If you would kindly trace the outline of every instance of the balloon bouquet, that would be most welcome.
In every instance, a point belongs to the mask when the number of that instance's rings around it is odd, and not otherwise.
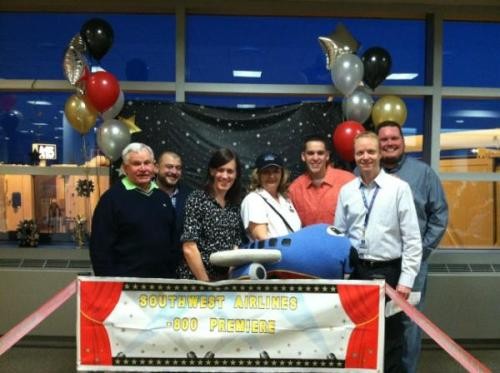
[[[98,18],[93,18],[83,24],[79,33],[72,38],[65,53],[63,62],[64,74],[71,85],[75,87],[76,92],[67,99],[64,111],[67,119],[73,128],[83,136],[94,126],[99,115],[104,121],[97,131],[97,143],[100,149],[112,162],[119,158],[124,147],[129,143],[131,138],[128,126],[119,119],[115,119],[121,111],[124,105],[124,95],[115,76],[99,67],[93,71],[89,66],[89,58],[99,62],[112,46],[114,35],[113,29],[105,20]]]
[[[402,126],[406,119],[406,107],[403,100],[396,96],[383,96],[375,102],[371,96],[370,91],[374,91],[387,77],[391,69],[392,62],[390,54],[382,47],[373,47],[366,50],[360,58],[355,54],[359,47],[358,41],[352,36],[344,25],[338,24],[334,32],[328,36],[320,36],[318,40],[325,54],[327,63],[326,67],[331,71],[332,80],[336,89],[343,94],[342,110],[345,121],[336,126],[333,136],[333,143],[335,150],[342,160],[349,162],[354,161],[354,138],[359,133],[365,131],[363,124],[371,117],[373,124],[377,126],[384,121],[393,121]]]

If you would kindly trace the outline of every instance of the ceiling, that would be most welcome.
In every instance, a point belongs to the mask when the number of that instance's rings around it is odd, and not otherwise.
[[[9,1],[5,0],[0,3],[0,11],[17,12],[106,12],[129,13],[170,13],[184,9],[189,14],[197,13],[212,14],[246,14],[250,15],[317,16],[327,17],[331,16],[393,18],[413,18],[420,19],[431,13],[437,13],[447,19],[468,20],[500,21],[500,0],[376,0],[229,0],[128,0],[21,0]]]

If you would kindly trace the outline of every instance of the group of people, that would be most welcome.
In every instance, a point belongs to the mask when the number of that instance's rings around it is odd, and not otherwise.
[[[382,278],[406,299],[413,290],[421,293],[420,309],[424,300],[429,255],[437,246],[446,229],[448,216],[447,204],[439,178],[430,166],[404,154],[404,139],[400,126],[393,122],[384,122],[377,127],[377,133],[363,132],[354,139],[355,173],[331,167],[327,140],[318,135],[305,139],[301,156],[307,170],[290,184],[288,171],[280,154],[267,152],[257,156],[248,192],[244,198],[241,182],[241,163],[236,152],[225,148],[215,151],[209,160],[205,185],[199,190],[190,190],[181,182],[182,160],[176,153],[164,151],[156,161],[151,147],[140,143],[129,144],[122,152],[122,167],[125,177],[103,194],[94,212],[90,245],[90,255],[95,275],[140,277],[187,278],[205,281],[215,281],[227,278],[227,268],[212,266],[209,260],[212,253],[237,247],[247,240],[253,241],[286,235],[307,226],[321,223],[332,224],[348,237],[357,255],[351,257],[352,272],[349,278],[368,279]],[[400,313],[386,319],[385,371],[415,372],[420,352],[421,329]]]

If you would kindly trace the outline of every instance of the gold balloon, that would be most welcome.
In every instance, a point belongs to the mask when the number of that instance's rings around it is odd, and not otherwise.
[[[65,106],[65,115],[69,122],[75,130],[81,134],[87,134],[94,125],[96,121],[98,112],[89,104],[85,101],[83,97],[74,94],[67,99]]]
[[[132,116],[128,118],[120,117],[116,118],[119,120],[128,128],[130,134],[131,134],[143,131],[142,130],[142,129],[136,125],[135,120],[135,115],[132,115]]]
[[[405,123],[407,116],[407,109],[405,104],[403,100],[396,96],[384,96],[377,100],[372,109],[372,117],[373,123],[377,128],[382,122],[389,121],[396,122],[401,126]]]

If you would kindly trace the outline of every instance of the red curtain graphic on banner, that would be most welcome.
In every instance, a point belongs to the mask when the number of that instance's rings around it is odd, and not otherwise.
[[[103,322],[114,309],[120,297],[122,291],[123,283],[119,282],[104,282],[80,281],[81,304],[80,305],[80,332],[81,344],[80,348],[81,364],[98,365],[111,365],[112,361],[110,342],[105,328]]]
[[[349,341],[345,363],[345,368],[358,368],[377,369],[378,336],[378,325],[380,293],[380,287],[369,285],[351,285],[347,286],[338,284],[337,289],[342,306],[350,318],[357,325],[352,333]]]

